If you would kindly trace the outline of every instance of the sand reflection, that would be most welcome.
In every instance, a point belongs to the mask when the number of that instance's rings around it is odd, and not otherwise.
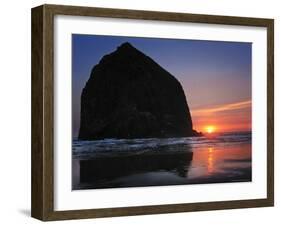
[[[227,145],[204,147],[195,149],[193,152],[194,153],[193,158],[189,173],[189,179],[195,178],[199,179],[200,178],[209,178],[213,177],[213,178],[225,175],[225,176],[230,177],[235,174],[239,174],[239,172],[244,173],[242,171],[246,170],[250,171],[251,165],[251,144],[238,144],[240,145],[234,144],[236,145]]]

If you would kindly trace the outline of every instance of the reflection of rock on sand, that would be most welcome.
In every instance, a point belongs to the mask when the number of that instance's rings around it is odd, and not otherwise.
[[[107,187],[106,182],[113,180],[117,180],[125,177],[128,179],[131,175],[134,180],[138,181],[138,183],[142,183],[142,181],[140,178],[149,178],[147,174],[148,172],[151,175],[156,172],[173,172],[180,177],[186,177],[188,169],[192,159],[193,153],[189,151],[182,152],[174,152],[176,153],[166,152],[162,153],[160,151],[157,153],[149,153],[133,155],[108,157],[110,156],[103,157],[99,157],[94,159],[88,160],[79,160],[80,178],[80,183],[92,183],[93,187],[97,186],[98,187]],[[157,185],[157,179],[150,182],[154,185]],[[165,179],[163,183],[167,183],[167,176]],[[159,182],[158,183],[162,183],[161,182],[160,178],[158,178]],[[134,187],[134,182],[130,185]],[[149,179],[148,181],[144,182],[143,183],[149,183]],[[113,185],[109,183],[109,187]]]

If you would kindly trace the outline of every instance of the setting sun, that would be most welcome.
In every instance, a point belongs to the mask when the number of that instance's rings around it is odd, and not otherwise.
[[[205,127],[205,131],[210,134],[211,132],[212,134],[215,130],[215,127],[211,125]]]

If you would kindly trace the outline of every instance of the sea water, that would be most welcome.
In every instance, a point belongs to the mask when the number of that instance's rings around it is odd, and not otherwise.
[[[191,184],[219,183],[236,182],[248,182],[252,180],[251,163],[251,132],[238,132],[236,133],[220,133],[205,136],[197,137],[163,138],[135,139],[109,139],[90,141],[80,141],[74,138],[72,146],[72,189],[87,189],[108,188],[127,187],[150,186]]]

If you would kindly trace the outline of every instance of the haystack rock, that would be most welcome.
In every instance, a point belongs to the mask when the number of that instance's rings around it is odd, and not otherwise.
[[[178,137],[195,136],[200,134],[192,129],[192,121],[185,95],[182,87],[178,80],[149,57],[138,50],[128,43],[123,43],[116,51],[104,56],[98,64],[92,68],[90,77],[85,86],[82,92],[81,99],[81,108],[79,140],[92,140],[110,138],[127,138]]]

